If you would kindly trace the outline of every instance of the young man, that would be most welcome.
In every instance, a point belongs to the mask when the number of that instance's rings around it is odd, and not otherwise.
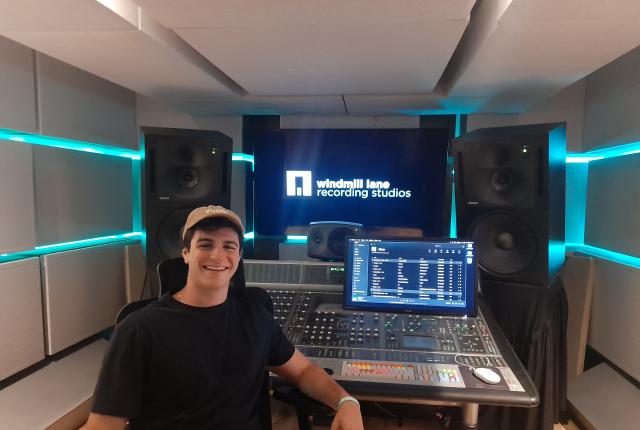
[[[218,429],[248,430],[259,429],[257,407],[266,368],[297,385],[304,393],[336,409],[332,429],[361,430],[363,426],[358,403],[320,368],[309,361],[290,343],[265,307],[251,298],[228,297],[230,281],[239,264],[244,230],[239,217],[231,211],[218,205],[196,208],[189,215],[182,231],[184,261],[189,267],[186,285],[174,295],[166,294],[157,301],[130,315],[118,325],[105,358],[96,388],[93,409],[83,430],[123,429],[128,421],[132,430],[143,429],[163,430]]]

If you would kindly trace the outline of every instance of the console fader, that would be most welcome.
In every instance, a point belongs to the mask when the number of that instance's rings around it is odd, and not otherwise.
[[[494,340],[482,316],[471,318],[343,310],[341,294],[283,290],[268,290],[274,303],[274,317],[283,328],[289,339],[307,356],[332,373],[336,379],[358,381],[366,380],[415,385],[430,385],[454,387],[489,388],[516,391],[524,391],[499,352]],[[501,375],[501,382],[490,387],[472,376],[472,367],[485,367],[492,368]]]

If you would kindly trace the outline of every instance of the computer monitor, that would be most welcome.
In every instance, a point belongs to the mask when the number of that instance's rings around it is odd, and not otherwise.
[[[473,242],[461,240],[415,238],[392,239],[370,238],[352,238],[347,239],[345,262],[345,276],[344,307],[348,309],[376,310],[383,312],[411,312],[425,314],[465,315],[476,316],[477,271],[476,266],[476,250]]]

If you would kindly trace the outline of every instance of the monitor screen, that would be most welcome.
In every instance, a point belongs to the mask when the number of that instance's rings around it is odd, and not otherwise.
[[[413,230],[416,236],[439,236],[443,235],[445,200],[448,129],[361,129],[287,129],[261,133],[254,146],[255,168],[254,206],[255,210],[255,233],[259,235],[284,235],[291,231],[290,227],[307,227],[311,221],[343,221],[363,224],[366,229],[393,227]]]
[[[378,310],[384,312],[412,312],[428,314],[441,314],[474,316],[476,312],[476,251],[473,242],[460,240],[348,238],[345,262],[345,288],[344,292],[345,308],[352,309]]]

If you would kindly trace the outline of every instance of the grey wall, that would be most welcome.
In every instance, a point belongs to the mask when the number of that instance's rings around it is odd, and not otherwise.
[[[16,129],[28,132],[36,132],[37,126],[35,103],[34,68],[34,54],[32,50],[0,36],[0,84],[0,128]]]
[[[0,253],[11,253],[35,247],[35,224],[32,147],[24,144],[6,140],[0,140],[0,195],[3,202],[0,206]]]
[[[104,236],[110,234],[119,234],[132,232],[132,168],[130,159],[42,146],[34,146],[34,164],[37,244],[42,245]]]
[[[636,48],[613,62],[603,67],[586,78],[586,101],[584,113],[584,146],[585,150],[634,142],[640,140],[640,111],[639,107],[640,93],[640,48]]]
[[[128,159],[4,140],[0,144],[0,253],[13,253],[31,249],[38,245],[73,241],[131,231],[133,214],[132,161]],[[44,257],[0,264],[0,380],[44,358],[45,342],[49,345],[48,353],[56,352],[110,325],[125,297],[125,254],[123,245],[103,245],[72,252],[60,252]],[[137,149],[135,109],[135,94],[121,87],[8,40],[0,37],[0,128],[119,147]],[[41,300],[46,298],[46,326]]]
[[[471,131],[480,128],[516,125],[561,122],[565,122],[567,126],[567,152],[582,152],[586,87],[585,79],[583,79],[560,91],[556,94],[528,111],[520,114],[504,115],[468,115],[467,130]]]
[[[589,163],[587,207],[585,230],[585,243],[633,256],[640,257],[640,155],[629,155],[624,157],[601,160]],[[602,261],[598,261],[596,267],[592,314],[589,336],[589,344],[635,378],[640,380],[640,335],[637,329],[640,324],[637,317],[640,306],[640,269]],[[584,139],[585,150],[640,141],[640,47],[586,77],[586,93]]]
[[[41,134],[114,146],[137,149],[135,122],[135,94],[124,88],[40,53],[36,53],[36,75],[38,90],[39,130]]]
[[[589,163],[589,180],[585,228],[585,243],[595,246],[634,256],[640,257],[640,154],[625,156],[593,161]]]

